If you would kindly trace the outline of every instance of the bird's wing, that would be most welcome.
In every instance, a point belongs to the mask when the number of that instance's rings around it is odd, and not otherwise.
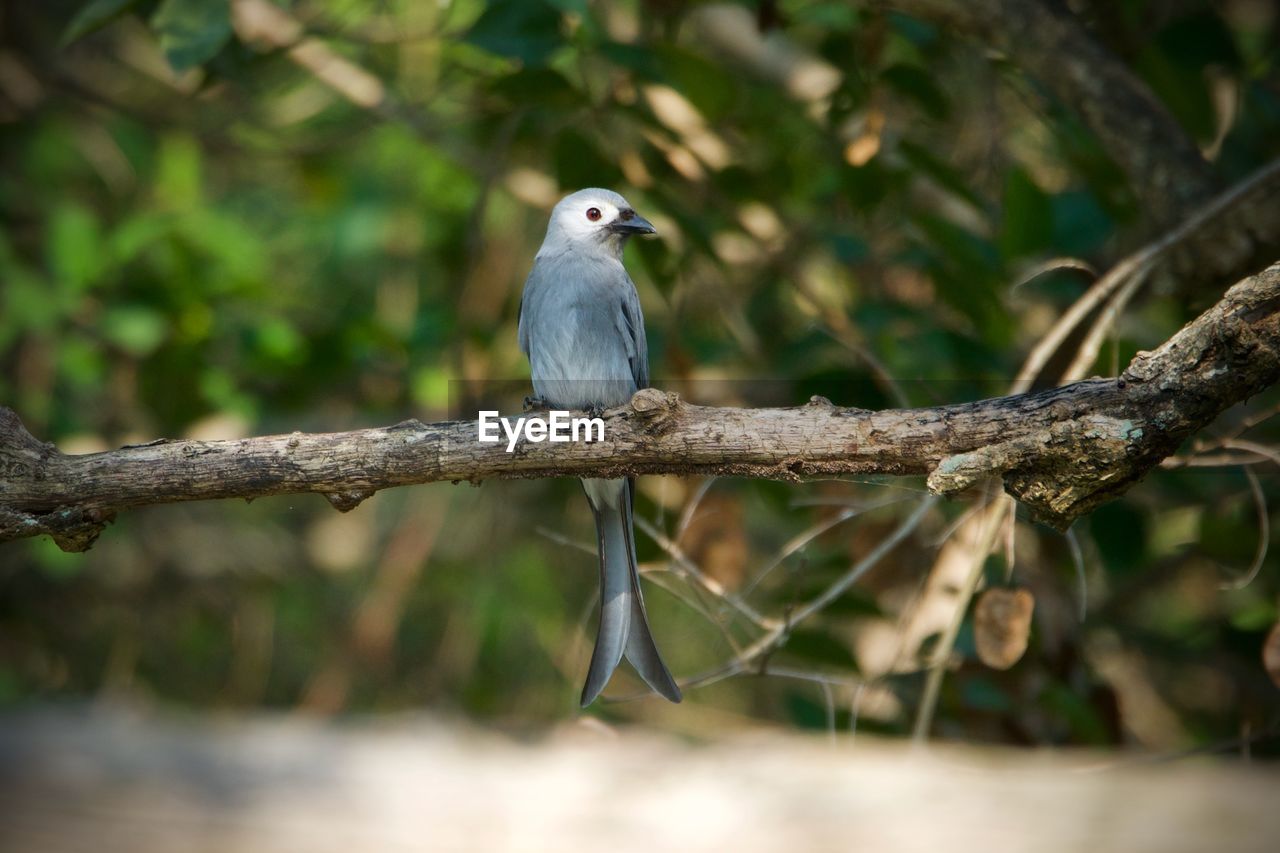
[[[553,274],[554,264],[545,262],[541,257],[536,257],[523,286],[518,313],[518,341],[522,352],[532,360],[533,335],[534,327],[538,322],[538,316],[541,312],[538,308],[546,299]]]
[[[641,389],[648,387],[649,377],[647,355],[647,343],[642,313],[636,288],[624,270],[625,286],[622,290],[622,296],[618,321],[618,330],[623,336],[627,346],[627,354],[636,388]]]
[[[530,354],[530,336],[524,313],[524,295],[522,294],[518,309],[518,340],[521,351],[528,357]]]

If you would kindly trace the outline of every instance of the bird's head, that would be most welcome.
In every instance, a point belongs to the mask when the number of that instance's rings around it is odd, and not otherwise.
[[[619,255],[627,237],[642,234],[653,234],[656,230],[653,225],[637,213],[620,194],[606,189],[590,188],[570,194],[557,203],[553,210],[543,247],[558,250],[572,247],[592,251],[607,251]]]

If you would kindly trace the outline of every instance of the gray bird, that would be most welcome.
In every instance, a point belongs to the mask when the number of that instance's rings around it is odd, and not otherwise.
[[[648,383],[647,344],[637,292],[622,263],[623,248],[629,236],[655,233],[655,228],[614,191],[593,188],[581,190],[562,199],[553,209],[547,232],[524,287],[519,318],[519,343],[530,362],[534,394],[550,408],[597,410],[623,404]],[[596,521],[601,589],[599,629],[581,700],[583,708],[597,698],[624,655],[651,688],[676,703],[682,694],[662,660],[649,629],[637,571],[632,516],[634,485],[633,479],[583,479],[583,486]]]

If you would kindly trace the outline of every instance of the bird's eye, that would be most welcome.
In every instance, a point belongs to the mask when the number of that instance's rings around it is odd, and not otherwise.
[[[595,207],[587,208],[586,217],[591,221],[597,221],[601,219],[602,214],[600,210]]]

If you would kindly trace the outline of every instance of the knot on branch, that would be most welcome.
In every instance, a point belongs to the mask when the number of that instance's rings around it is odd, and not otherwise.
[[[20,455],[32,456],[42,460],[58,452],[53,444],[41,441],[28,432],[15,411],[7,407],[0,406],[0,456],[15,458]],[[0,477],[5,473],[0,467]]]
[[[89,550],[107,524],[114,520],[114,514],[93,508],[79,507],[64,507],[45,513],[26,513],[0,507],[0,541],[44,534],[49,535],[61,550],[71,553],[80,553]]]
[[[631,399],[630,406],[639,423],[645,431],[656,434],[664,432],[673,427],[683,404],[677,394],[647,387],[636,392]]]
[[[1093,414],[1062,422],[1034,434],[980,448],[943,459],[928,476],[928,488],[936,494],[952,497],[988,477],[1001,476],[1007,491],[1027,506],[1038,520],[1064,530],[1079,516],[1103,501],[1121,485],[1130,483],[1137,475],[1134,470],[1137,447],[1147,431],[1130,420]]]
[[[335,492],[324,492],[324,496],[332,506],[340,512],[345,513],[354,509],[365,500],[374,495],[376,490],[372,489],[352,489]]]

